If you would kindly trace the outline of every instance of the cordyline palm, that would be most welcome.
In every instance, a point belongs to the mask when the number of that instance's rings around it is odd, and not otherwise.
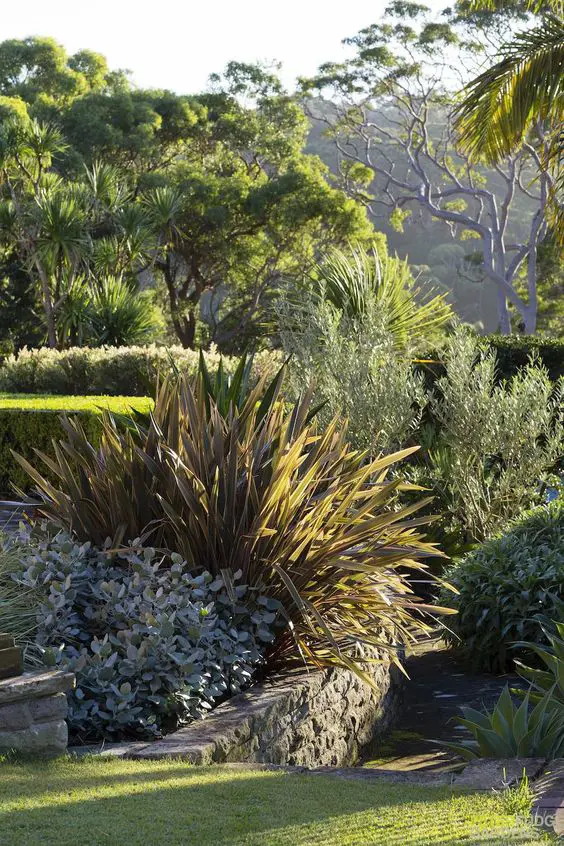
[[[230,583],[229,573],[242,572],[242,580],[258,594],[280,601],[289,621],[270,658],[273,664],[291,654],[317,666],[336,664],[362,672],[356,661],[363,646],[387,651],[397,661],[397,646],[428,630],[406,574],[413,570],[427,572],[422,559],[439,554],[418,531],[426,519],[411,516],[426,503],[396,510],[392,508],[400,482],[386,480],[386,469],[412,452],[412,448],[371,462],[346,444],[343,424],[336,419],[321,433],[311,420],[309,395],[288,411],[279,397],[282,372],[268,388],[262,379],[242,405],[233,402],[223,414],[203,379],[166,381],[160,389],[149,425],[131,423],[125,428],[109,415],[104,416],[101,446],[92,447],[79,423],[65,422],[67,440],[54,445],[54,458],[37,453],[58,483],[51,483],[21,457],[17,458],[33,478],[43,499],[42,512],[49,520],[76,533],[79,539],[103,545],[109,536],[113,544],[141,538],[167,553],[178,552],[192,573],[208,570]]]
[[[556,190],[552,199],[556,233],[560,239],[564,240],[564,212],[562,205],[561,193],[564,183],[561,170],[564,163],[564,10],[562,0],[529,0],[527,7],[536,13],[545,13],[540,23],[530,30],[517,34],[514,39],[502,47],[502,59],[480,75],[467,86],[464,99],[458,110],[457,124],[460,131],[463,148],[473,156],[483,156],[491,162],[500,161],[517,147],[535,124],[548,123],[557,130],[544,164],[554,171],[556,178]],[[501,8],[508,4],[507,0],[474,0],[474,8]]]
[[[397,348],[406,349],[415,339],[419,342],[431,341],[436,332],[452,318],[453,312],[445,296],[431,292],[423,292],[416,284],[411,273],[408,263],[387,255],[380,257],[376,250],[367,251],[359,246],[346,252],[335,248],[315,268],[315,273],[325,298],[341,311],[353,318],[361,318],[372,307],[376,307]]]

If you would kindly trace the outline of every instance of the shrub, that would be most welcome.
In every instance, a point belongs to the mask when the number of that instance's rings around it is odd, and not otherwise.
[[[535,509],[519,518],[503,533],[485,543],[448,571],[445,577],[460,593],[450,602],[459,612],[451,621],[452,633],[444,632],[445,638],[454,645],[460,642],[469,661],[475,668],[491,671],[504,671],[511,667],[513,653],[512,644],[517,641],[530,641],[540,644],[545,642],[542,625],[535,617],[540,614],[556,619],[564,596],[564,500],[560,498],[549,504]]]
[[[202,715],[212,704],[248,684],[256,667],[263,662],[264,646],[273,639],[276,604],[248,591],[235,572],[230,578],[229,594],[221,577],[213,578],[207,571],[191,576],[180,556],[174,556],[171,566],[163,567],[162,557],[149,548],[142,551],[131,549],[112,556],[61,533],[53,538],[25,539],[23,549],[12,545],[12,554],[20,550],[20,563],[15,575],[18,585],[41,597],[37,613],[36,643],[43,647],[46,662],[77,673],[77,686],[69,696],[69,725],[84,740],[98,737],[156,733]]]
[[[24,490],[29,489],[29,476],[13,458],[12,449],[32,461],[35,449],[50,454],[53,440],[61,439],[64,433],[60,415],[64,412],[72,416],[80,416],[81,424],[91,440],[96,444],[100,436],[101,407],[108,407],[118,414],[132,408],[139,411],[147,411],[151,401],[147,398],[123,397],[40,397],[0,395],[0,493],[10,493],[13,485]],[[54,476],[47,470],[48,477],[54,480]]]
[[[171,372],[174,366],[185,375],[194,375],[198,370],[199,353],[176,346],[170,347],[150,345],[142,346],[93,348],[77,347],[62,351],[45,348],[32,350],[22,349],[17,356],[8,356],[0,367],[0,392],[78,395],[84,394],[141,396],[152,395],[159,378]],[[261,374],[276,365],[276,356],[269,353],[259,353],[254,360],[253,367],[255,374]],[[218,368],[220,358],[218,353],[213,349],[205,354],[208,367],[212,372]],[[237,359],[223,358],[224,367],[227,372],[233,372],[237,364]]]
[[[108,413],[103,417],[101,445],[96,450],[78,421],[64,422],[67,441],[57,446],[50,467],[57,470],[59,481],[53,486],[25,461],[21,462],[42,491],[44,517],[101,548],[109,536],[113,545],[141,537],[159,549],[181,553],[191,574],[209,571],[214,578],[241,571],[243,583],[280,602],[290,622],[269,655],[271,666],[291,654],[314,664],[353,666],[361,646],[387,649],[427,629],[409,585],[407,572],[427,569],[421,559],[439,554],[419,534],[420,519],[410,517],[420,504],[394,510],[398,481],[385,481],[386,470],[413,449],[367,463],[366,456],[347,445],[344,428],[337,418],[321,433],[312,421],[309,395],[288,411],[278,399],[283,373],[267,391],[264,377],[240,407],[233,403],[223,415],[202,379],[164,382],[148,424],[119,427]]]
[[[153,291],[139,291],[136,286],[120,276],[103,274],[98,276],[95,282],[79,276],[74,279],[57,314],[57,332],[61,345],[109,345],[117,347],[141,344],[156,336],[162,324],[162,316],[153,303]]]
[[[315,399],[327,404],[319,414],[324,425],[337,413],[345,416],[348,422],[348,435],[351,445],[374,454],[400,448],[416,432],[426,400],[422,375],[414,372],[409,357],[395,347],[394,337],[386,328],[383,316],[374,308],[358,316],[336,309],[329,300],[305,294],[299,307],[287,301],[279,303],[280,334],[285,352],[292,356],[289,366],[289,391],[298,396],[312,381],[316,388]]]
[[[564,376],[564,340],[560,338],[551,338],[539,336],[523,336],[515,335],[507,336],[491,335],[481,339],[481,344],[495,351],[497,361],[498,377],[508,379],[515,375],[521,367],[525,367],[532,356],[537,356],[546,369],[551,380],[556,381]]]
[[[480,542],[494,534],[520,513],[541,501],[544,483],[548,482],[564,452],[564,410],[561,386],[554,386],[543,368],[531,361],[507,383],[496,384],[496,355],[491,351],[481,354],[477,338],[461,329],[449,340],[444,357],[446,373],[437,380],[430,401],[431,425],[421,433],[425,448],[419,468],[413,472],[412,480],[436,491],[445,517],[443,531],[454,534],[460,544]]]
[[[15,583],[13,575],[18,569],[20,557],[18,550],[7,544],[0,532],[0,632],[9,634],[14,637],[18,646],[27,646],[33,639],[37,625],[36,618],[39,601],[33,589],[24,589]]]

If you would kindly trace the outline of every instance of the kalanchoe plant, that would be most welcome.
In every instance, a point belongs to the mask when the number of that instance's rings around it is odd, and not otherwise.
[[[229,590],[221,577],[212,577],[207,571],[191,576],[180,556],[173,554],[167,567],[153,549],[129,549],[113,555],[60,533],[55,538],[29,539],[24,546],[12,545],[12,561],[20,551],[19,567],[13,576],[18,586],[32,592],[37,602],[35,643],[42,649],[44,662],[76,672],[77,686],[69,696],[69,726],[82,739],[154,734],[203,715],[216,702],[248,685],[256,668],[264,662],[264,650],[272,640],[280,621],[279,604],[241,585],[239,572],[230,575]]]
[[[362,647],[386,649],[396,658],[395,646],[429,630],[409,583],[408,572],[427,571],[423,559],[440,553],[421,536],[419,527],[429,519],[412,516],[426,501],[396,509],[401,480],[387,481],[387,470],[413,452],[413,448],[372,460],[346,443],[346,428],[337,417],[321,432],[311,418],[310,393],[289,410],[278,398],[282,372],[269,387],[263,377],[242,402],[220,409],[201,378],[168,380],[162,384],[148,425],[133,423],[125,428],[106,414],[100,448],[92,447],[78,422],[66,422],[67,440],[54,445],[54,456],[39,456],[60,481],[54,486],[22,458],[43,499],[42,513],[53,523],[102,548],[109,537],[114,547],[138,537],[166,554],[179,553],[191,578],[207,572],[229,585],[233,574],[241,572],[241,583],[282,604],[288,624],[269,653],[270,663],[296,657],[318,666],[336,664],[362,672],[356,659]]]

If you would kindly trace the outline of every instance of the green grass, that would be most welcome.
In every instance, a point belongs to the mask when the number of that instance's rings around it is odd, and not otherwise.
[[[95,412],[101,408],[106,408],[117,413],[124,413],[131,409],[144,412],[149,410],[154,403],[149,397],[103,396],[74,396],[30,394],[16,394],[0,393],[0,409],[41,410],[62,411],[86,411]]]
[[[103,844],[126,846],[153,844],[168,846],[343,846],[366,844],[389,846],[448,846],[452,844],[503,846],[547,843],[545,838],[507,811],[507,802],[494,795],[456,794],[447,788],[425,788],[271,772],[231,770],[219,767],[197,768],[178,761],[153,763],[89,758],[79,760],[65,759],[49,763],[0,763],[0,843],[12,846],[96,846]]]

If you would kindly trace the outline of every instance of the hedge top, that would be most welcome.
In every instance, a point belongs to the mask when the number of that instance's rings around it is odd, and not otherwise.
[[[56,411],[62,413],[66,411],[79,412],[101,413],[104,409],[117,413],[126,413],[131,410],[142,412],[148,412],[152,407],[153,401],[147,397],[106,396],[69,396],[38,394],[14,394],[0,393],[0,410],[7,409],[15,409],[21,411]]]

